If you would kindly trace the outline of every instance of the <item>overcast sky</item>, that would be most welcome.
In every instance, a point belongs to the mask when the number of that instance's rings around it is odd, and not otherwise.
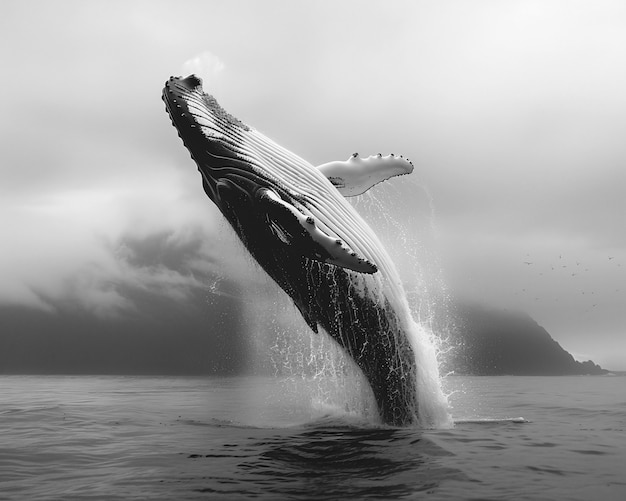
[[[231,239],[216,238],[225,228],[201,188],[197,171],[170,124],[159,95],[167,77],[197,71],[205,80],[205,86],[228,111],[316,165],[353,154],[401,153],[415,163],[413,179],[401,179],[373,194],[392,203],[414,238],[422,242],[449,291],[484,303],[525,310],[580,361],[590,358],[608,368],[626,369],[626,5],[622,0],[296,1],[2,1],[0,44],[3,108],[0,118],[0,304],[53,311],[58,301],[69,301],[100,318],[133,308],[132,300],[121,292],[131,285],[184,301],[187,289],[204,286],[197,278],[209,270],[237,274]],[[174,272],[175,267],[136,261],[138,243],[160,237],[171,251],[169,259],[187,257],[185,272]]]

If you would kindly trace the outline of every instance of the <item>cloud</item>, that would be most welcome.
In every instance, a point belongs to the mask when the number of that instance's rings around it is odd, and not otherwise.
[[[1,271],[7,279],[0,289],[0,304],[22,305],[50,311],[67,310],[88,312],[100,318],[117,317],[135,312],[137,307],[133,299],[138,292],[182,303],[199,290],[213,288],[223,273],[222,254],[218,248],[206,244],[213,237],[202,227],[185,227],[181,233],[175,230],[140,237],[131,234],[118,236],[112,241],[87,233],[81,234],[82,247],[67,255],[67,249],[50,245],[43,253],[41,247],[46,247],[46,241],[37,247],[38,252],[31,252],[20,242],[25,255],[22,262],[12,259],[13,266],[19,266],[15,274],[5,268]]]
[[[174,170],[164,170],[160,175],[123,186],[60,191],[15,198],[0,203],[0,226],[12,229],[2,246],[0,264],[0,303],[27,306],[51,311],[58,307],[73,307],[89,311],[98,316],[117,315],[134,310],[133,299],[124,292],[133,289],[146,291],[183,302],[190,291],[206,286],[207,278],[219,276],[231,267],[236,269],[237,253],[222,251],[224,227],[216,210],[212,211],[200,187],[191,191],[191,181]]]

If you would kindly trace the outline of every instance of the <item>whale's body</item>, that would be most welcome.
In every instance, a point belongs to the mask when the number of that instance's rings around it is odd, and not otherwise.
[[[349,354],[369,381],[383,422],[394,425],[406,425],[418,422],[418,409],[415,347],[410,339],[411,319],[398,275],[387,253],[374,233],[339,191],[347,185],[349,189],[363,182],[366,187],[393,175],[410,172],[412,167],[406,160],[392,156],[360,160],[356,155],[350,160],[317,168],[225,112],[212,97],[203,92],[200,80],[193,75],[186,78],[169,78],[163,91],[163,99],[171,119],[201,173],[205,192],[219,208],[252,256],[278,285],[289,295],[312,330],[323,329]],[[359,175],[351,176],[351,161]]]

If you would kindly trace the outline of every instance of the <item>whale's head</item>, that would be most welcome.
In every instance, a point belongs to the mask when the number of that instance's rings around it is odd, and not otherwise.
[[[202,177],[205,190],[213,202],[223,211],[228,208],[228,200],[233,196],[232,190],[236,190],[239,196],[254,197],[258,190],[269,185],[270,181],[264,171],[254,166],[254,158],[247,158],[241,147],[241,133],[249,131],[249,127],[225,111],[213,97],[203,92],[201,79],[194,75],[183,78],[172,77],[166,82],[162,97],[172,122],[197,165]]]
[[[262,255],[268,249],[275,249],[273,261],[277,255],[303,257],[364,273],[375,273],[377,268],[373,261],[359,252],[358,240],[365,231],[360,228],[363,224],[354,214],[333,185],[316,168],[226,112],[213,97],[203,91],[202,82],[196,75],[185,77],[172,77],[166,82],[162,96],[171,120],[201,173],[204,190],[228,220],[244,243],[265,269],[271,257]],[[337,220],[348,223],[344,228],[337,228]]]

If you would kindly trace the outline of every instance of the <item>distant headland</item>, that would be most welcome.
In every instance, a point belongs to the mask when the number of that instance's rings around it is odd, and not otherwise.
[[[146,291],[135,292],[136,311],[119,317],[98,317],[86,314],[68,306],[58,305],[54,312],[22,308],[0,307],[0,374],[237,374],[245,372],[249,364],[248,335],[241,319],[241,306],[236,288],[226,282],[221,285],[228,294],[213,296],[208,304],[204,290],[189,296],[184,304]],[[474,304],[455,302],[446,316],[454,318],[454,328],[436,325],[435,330],[448,339],[449,351],[442,361],[441,374],[494,375],[599,375],[609,373],[592,361],[578,362],[527,314],[490,308]]]
[[[455,302],[451,313],[455,320],[456,328],[452,329],[448,340],[449,351],[443,363],[442,372],[469,375],[601,375],[609,372],[590,360],[579,362],[553,339],[550,334],[526,313],[500,309],[489,308],[475,303]]]

